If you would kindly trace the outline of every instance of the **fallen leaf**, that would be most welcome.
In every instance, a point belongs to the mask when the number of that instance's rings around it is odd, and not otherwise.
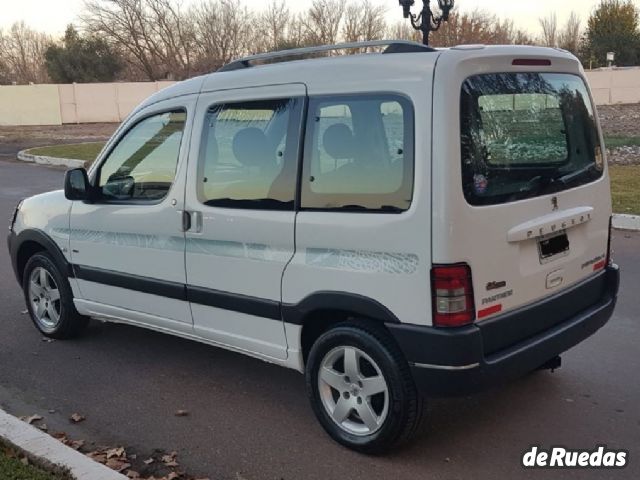
[[[169,454],[162,456],[161,460],[166,466],[171,467],[177,467],[179,464],[175,461],[177,454],[178,453],[174,451]]]
[[[180,478],[181,475],[176,472],[171,472],[167,477],[166,475],[166,480],[175,480],[179,478]]]
[[[78,423],[83,421],[87,418],[77,413],[75,413],[71,415],[70,420],[75,423]]]
[[[180,417],[185,417],[189,415],[189,412],[186,410],[178,410],[175,412],[175,416]]]
[[[126,475],[128,478],[132,479],[136,479],[140,478],[140,474],[138,472],[131,470],[129,470]]]
[[[43,423],[44,424],[38,425],[38,427],[39,429],[45,432],[49,431],[48,430],[48,426],[47,425]]]
[[[24,457],[23,456],[20,460],[22,464],[27,465],[29,465],[29,461],[28,458]]]
[[[131,466],[131,464],[123,460],[115,458],[111,458],[106,461],[105,465],[113,470],[118,471],[116,472],[121,472]]]
[[[142,462],[146,465],[149,465],[153,463],[155,460],[153,458],[149,458],[145,460]]]
[[[116,457],[122,457],[126,458],[125,451],[126,450],[122,447],[118,447],[120,448],[115,448],[107,450],[106,455],[107,455],[107,459],[110,459]]]
[[[25,422],[29,424],[33,424],[35,422],[39,421],[43,419],[43,417],[37,414],[35,414],[31,416],[24,418],[23,416]]]
[[[76,450],[78,450],[84,446],[85,442],[84,440],[77,440],[75,441],[71,441],[69,444],[70,447]]]
[[[94,451],[87,454],[86,455],[93,460],[99,463],[106,463],[107,459],[105,453],[101,451]]]

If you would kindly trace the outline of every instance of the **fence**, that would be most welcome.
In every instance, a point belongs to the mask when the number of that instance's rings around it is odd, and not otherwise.
[[[137,104],[150,95],[174,82],[140,82],[138,83],[115,83],[52,85],[0,86],[0,125],[57,125],[74,123],[121,122]],[[586,72],[597,104],[602,105],[625,103],[640,103],[640,67],[619,69],[606,69]]]

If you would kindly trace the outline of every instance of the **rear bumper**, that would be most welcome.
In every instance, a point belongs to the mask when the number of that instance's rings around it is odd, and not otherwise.
[[[507,313],[491,320],[460,328],[446,329],[397,324],[388,324],[389,329],[404,352],[410,365],[415,382],[420,390],[430,396],[452,396],[472,393],[513,380],[533,370],[592,335],[608,321],[614,310],[619,284],[619,267],[612,265],[593,277],[556,295],[513,312]],[[575,311],[576,300],[589,298],[586,308]],[[533,333],[531,327],[537,323],[545,325],[544,330]],[[549,320],[555,314],[556,320],[548,328]],[[516,340],[508,345],[504,345],[504,339]]]

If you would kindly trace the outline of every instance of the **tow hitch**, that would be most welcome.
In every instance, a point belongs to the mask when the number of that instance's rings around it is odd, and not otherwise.
[[[560,356],[556,356],[545,363],[539,367],[538,366],[538,370],[549,370],[552,372],[557,369],[561,367],[562,361],[562,360]]]

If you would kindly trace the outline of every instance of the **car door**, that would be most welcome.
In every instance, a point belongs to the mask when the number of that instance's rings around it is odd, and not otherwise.
[[[195,118],[191,157],[198,160],[190,165],[187,182],[185,209],[191,214],[191,227],[186,233],[187,250],[186,254],[187,290],[193,316],[195,334],[210,341],[262,356],[281,360],[287,358],[287,344],[280,311],[282,275],[285,267],[294,254],[295,196],[302,111],[306,93],[305,85],[293,84],[201,94]]]
[[[186,174],[191,117],[196,104],[197,95],[155,104],[141,111],[128,121],[111,142],[103,159],[91,170],[91,181],[95,187],[96,197],[93,203],[74,202],[70,213],[70,247],[77,283],[82,299],[78,300],[81,309],[95,316],[129,321],[159,328],[192,333],[192,318],[185,290],[186,277],[184,265],[185,243],[182,221],[184,198],[184,178]]]

